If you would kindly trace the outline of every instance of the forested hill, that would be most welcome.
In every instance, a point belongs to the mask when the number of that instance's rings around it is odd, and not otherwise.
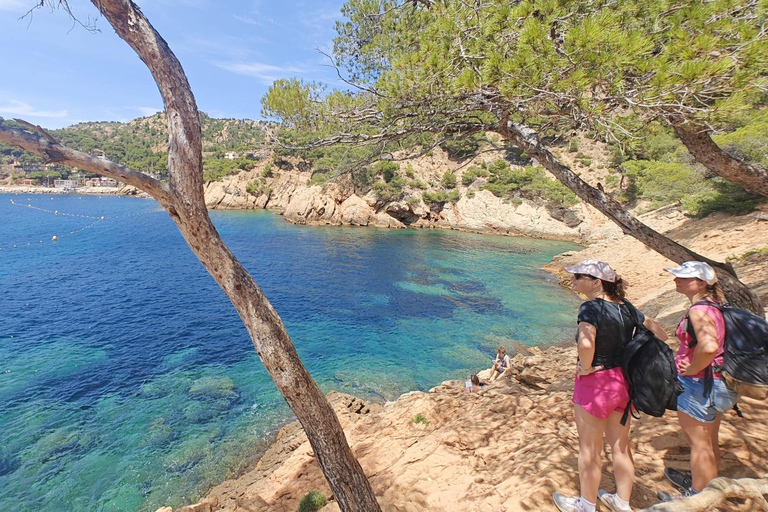
[[[151,173],[163,174],[167,172],[167,124],[164,112],[152,116],[135,119],[127,123],[115,122],[92,122],[82,123],[50,132],[53,136],[67,146],[88,153],[98,155],[136,170]],[[224,166],[238,167],[236,160],[226,159],[227,153],[236,153],[238,158],[255,154],[261,146],[271,123],[261,121],[212,118],[204,113],[200,113],[206,167],[213,169]],[[15,159],[23,163],[40,162],[39,158],[16,148],[0,143],[0,163],[7,164]]]

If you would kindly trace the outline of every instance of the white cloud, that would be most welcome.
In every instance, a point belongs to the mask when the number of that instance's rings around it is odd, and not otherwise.
[[[268,64],[256,62],[238,62],[234,63],[215,63],[218,67],[234,73],[253,77],[257,78],[265,84],[269,85],[277,79],[302,74],[307,71],[303,68],[295,66],[276,66]]]
[[[10,115],[24,117],[60,118],[68,117],[67,110],[51,111],[38,110],[28,104],[15,100],[11,100],[4,104],[0,104],[0,114]]]

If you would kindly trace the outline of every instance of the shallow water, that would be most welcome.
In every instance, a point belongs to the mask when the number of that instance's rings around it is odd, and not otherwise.
[[[231,304],[187,247],[169,217],[154,201],[122,197],[0,195],[0,311],[4,312],[0,332],[0,499],[7,511],[136,511],[194,503],[209,487],[242,468],[290,413],[259,361],[245,329]],[[282,318],[307,368],[325,392],[334,389],[376,400],[394,399],[406,390],[427,389],[447,379],[465,379],[472,372],[490,365],[496,345],[533,345],[564,341],[571,336],[578,300],[539,268],[556,254],[576,247],[572,243],[438,231],[294,226],[268,211],[213,211],[211,217],[227,244],[258,282]]]

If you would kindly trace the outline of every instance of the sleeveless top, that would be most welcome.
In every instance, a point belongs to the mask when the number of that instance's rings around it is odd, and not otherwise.
[[[626,304],[618,304],[598,298],[583,303],[579,309],[578,318],[578,323],[585,322],[591,324],[596,328],[595,346],[595,354],[593,359],[592,366],[604,366],[604,370],[622,366],[623,352],[626,345],[632,338],[636,327],[631,311]],[[640,321],[643,322],[645,318],[643,314],[638,311]],[[578,332],[576,338],[578,342]]]
[[[717,365],[722,365],[724,352],[725,330],[725,326],[722,313],[716,307],[704,304],[695,304],[688,309],[701,309],[713,320],[716,330],[718,342],[718,349],[712,364]],[[681,321],[678,326],[675,333],[680,342],[680,346],[677,353],[675,360],[679,368],[679,362],[684,360],[690,363],[692,360],[695,347],[688,347],[692,337],[687,333],[687,324],[689,320],[686,315]],[[696,374],[688,377],[700,378],[704,378],[705,374],[704,369]],[[717,379],[722,379],[720,373],[714,372],[713,376]]]

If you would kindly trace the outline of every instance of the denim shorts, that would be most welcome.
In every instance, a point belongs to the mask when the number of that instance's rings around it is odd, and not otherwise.
[[[709,396],[704,396],[704,378],[699,378],[678,376],[678,380],[683,384],[684,392],[677,397],[677,410],[683,412],[699,422],[706,423],[711,423],[715,421],[717,413],[724,413],[731,409],[738,399],[739,395],[728,389],[722,379],[713,379],[713,389]]]

